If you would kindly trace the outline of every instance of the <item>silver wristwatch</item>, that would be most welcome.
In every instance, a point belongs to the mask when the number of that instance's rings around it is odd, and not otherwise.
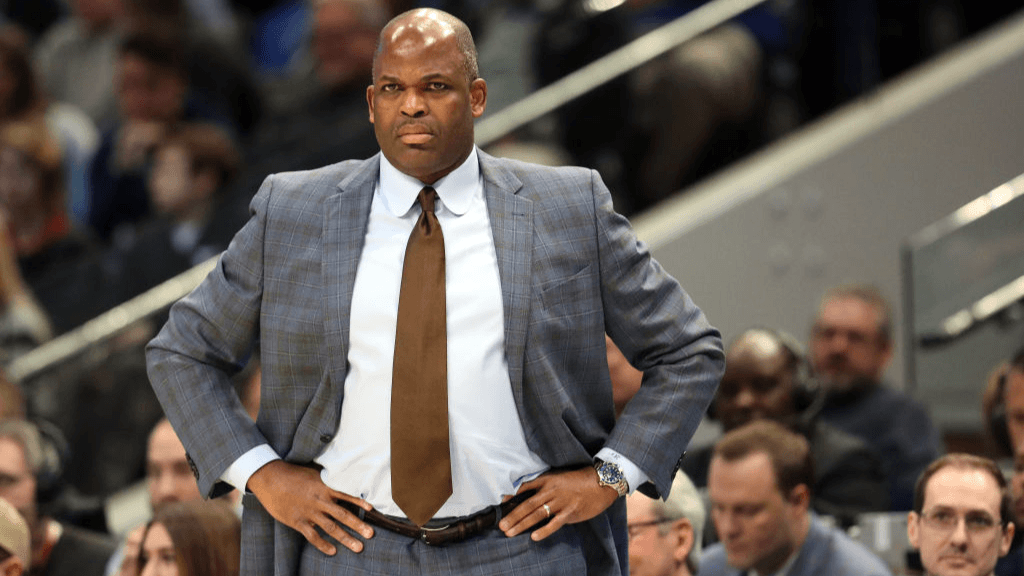
[[[628,492],[629,487],[626,479],[620,467],[613,463],[595,459],[594,466],[597,472],[599,485],[611,487],[617,492],[619,496],[625,496]]]

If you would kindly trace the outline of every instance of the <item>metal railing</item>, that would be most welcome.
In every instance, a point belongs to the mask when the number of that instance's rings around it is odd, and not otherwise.
[[[768,0],[714,0],[652,31],[480,121],[475,128],[475,140],[480,147],[486,146],[596,88],[658,57]],[[15,381],[22,381],[76,356],[114,336],[126,328],[166,308],[195,288],[215,265],[216,256],[126,302],[16,359],[7,368],[8,377]]]

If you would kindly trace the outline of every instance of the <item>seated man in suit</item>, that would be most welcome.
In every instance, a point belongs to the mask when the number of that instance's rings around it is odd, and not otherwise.
[[[1008,485],[1000,469],[990,459],[956,452],[940,458],[927,467],[915,485],[914,510],[908,514],[907,533],[910,545],[920,550],[921,561],[927,576],[992,576],[998,559],[1009,551],[1015,528]]]
[[[707,515],[701,498],[691,480],[683,472],[679,472],[673,482],[671,493],[666,500],[652,499],[637,492],[627,496],[627,528],[629,539],[629,567],[631,576],[693,576],[698,571],[703,529]]]
[[[797,341],[787,334],[764,328],[754,328],[744,332],[728,346],[726,370],[714,402],[714,413],[726,433],[754,420],[765,419],[779,422],[802,434],[808,441],[815,464],[811,506],[818,513],[834,516],[844,525],[853,523],[855,514],[888,509],[888,493],[886,481],[877,455],[865,442],[819,420],[816,415],[821,406],[822,394],[809,378],[805,359]],[[698,487],[705,487],[713,448],[709,446],[687,452],[682,467]]]
[[[891,572],[880,559],[840,530],[826,525],[810,511],[813,462],[806,439],[775,422],[757,421],[728,433],[716,444],[709,475],[711,513],[720,542],[709,548],[702,558],[698,576],[725,576],[783,574],[790,576],[889,576]]]
[[[907,510],[911,508],[914,482],[922,470],[943,452],[942,440],[923,405],[907,394],[883,383],[883,376],[892,356],[892,314],[888,303],[875,286],[853,284],[833,287],[823,295],[811,332],[810,357],[815,375],[830,393],[820,416],[825,422],[862,439],[875,449],[882,460],[889,484],[891,510]]]

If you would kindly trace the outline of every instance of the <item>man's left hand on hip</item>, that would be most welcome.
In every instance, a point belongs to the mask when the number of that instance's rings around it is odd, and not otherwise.
[[[564,525],[587,521],[595,517],[609,507],[619,497],[614,489],[599,484],[597,473],[593,467],[586,467],[577,470],[550,472],[520,486],[519,492],[536,489],[536,494],[523,502],[499,522],[499,528],[509,537],[515,536],[548,519],[548,523],[532,533],[531,538],[535,541],[540,541],[554,533]]]

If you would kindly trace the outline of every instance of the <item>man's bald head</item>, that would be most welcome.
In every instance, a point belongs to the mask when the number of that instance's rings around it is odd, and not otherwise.
[[[795,374],[800,359],[779,333],[771,330],[756,328],[745,331],[729,347],[726,354],[726,369],[715,402],[718,417],[727,431],[758,419],[786,421],[796,409],[794,398]]]
[[[385,25],[381,32],[374,57],[373,73],[376,80],[378,72],[378,60],[387,45],[394,45],[395,49],[400,51],[403,43],[409,43],[410,49],[419,49],[424,39],[428,42],[442,41],[453,36],[457,46],[463,57],[463,64],[469,83],[479,77],[477,50],[471,32],[465,23],[447,12],[430,8],[417,8],[398,15]]]

